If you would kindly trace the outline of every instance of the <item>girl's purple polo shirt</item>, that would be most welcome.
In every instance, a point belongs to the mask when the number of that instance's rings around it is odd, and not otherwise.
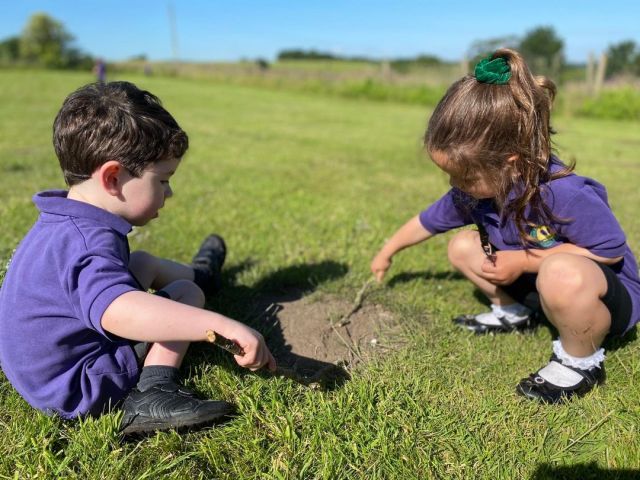
[[[102,314],[114,299],[126,292],[141,289],[128,269],[129,251],[127,236],[132,226],[123,219],[95,206],[66,198],[67,191],[46,191],[34,195],[33,200],[40,212],[39,218],[15,251],[0,291],[0,363],[9,381],[32,406],[48,413],[57,413],[65,418],[101,413],[105,407],[120,400],[135,386],[138,376],[137,360],[129,341],[114,336],[104,331],[101,325]]]
[[[556,217],[568,221],[541,225],[526,211],[527,217],[537,226],[528,233],[537,240],[530,248],[549,248],[564,243],[570,243],[586,249],[596,255],[606,258],[623,257],[622,261],[611,267],[630,294],[632,305],[632,313],[627,331],[640,321],[640,281],[637,262],[626,241],[625,235],[609,205],[605,186],[587,177],[572,174],[544,184],[542,190],[543,199]],[[459,190],[454,188],[421,213],[419,218],[424,228],[435,235],[462,226],[476,223],[484,225],[491,243],[501,250],[523,250],[515,223],[512,218],[502,220],[492,200],[476,200]],[[556,171],[562,166],[555,158],[551,166],[551,171]]]

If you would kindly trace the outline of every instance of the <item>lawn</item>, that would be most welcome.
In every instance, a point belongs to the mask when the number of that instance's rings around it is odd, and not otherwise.
[[[119,414],[69,423],[34,412],[0,375],[0,478],[82,478],[365,479],[460,478],[626,478],[640,474],[640,348],[635,336],[608,345],[607,384],[584,398],[562,406],[543,406],[520,399],[513,390],[518,380],[543,365],[550,353],[551,330],[542,327],[533,334],[475,337],[455,330],[449,321],[452,316],[485,308],[471,286],[451,271],[446,258],[447,234],[398,255],[385,282],[364,299],[390,310],[403,327],[395,348],[351,372],[352,380],[329,392],[312,391],[289,381],[241,371],[228,355],[196,344],[185,364],[186,383],[203,394],[236,402],[242,415],[224,427],[191,434],[162,433],[138,442],[120,443],[118,432]],[[155,222],[132,233],[130,247],[187,262],[206,233],[222,233],[229,246],[224,292],[208,306],[230,315],[242,315],[243,305],[261,290],[303,289],[307,295],[339,297],[350,301],[369,277],[369,261],[395,228],[447,191],[447,180],[421,152],[420,142],[429,112],[419,106],[346,99],[189,80],[136,76],[126,78],[158,95],[190,136],[190,149],[172,183],[175,194]],[[0,71],[0,257],[3,265],[37,216],[30,199],[37,190],[65,187],[51,145],[51,123],[66,94],[92,78],[85,74]],[[638,123],[558,118],[556,142],[561,158],[577,160],[578,172],[598,179],[608,187],[611,204],[635,252],[640,252],[639,190],[640,136]]]

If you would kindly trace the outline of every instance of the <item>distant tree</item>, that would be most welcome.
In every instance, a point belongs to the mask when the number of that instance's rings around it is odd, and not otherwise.
[[[517,38],[514,34],[509,36],[499,37],[490,39],[478,40],[472,43],[468,51],[467,56],[470,62],[474,65],[482,59],[485,58],[499,48],[517,48],[519,43]]]
[[[261,71],[265,71],[269,69],[269,62],[266,60],[262,58],[259,58],[255,60],[255,63],[259,70]]]
[[[21,59],[29,63],[49,67],[57,68],[68,67],[77,62],[80,56],[79,51],[72,48],[73,36],[67,32],[63,24],[51,17],[45,13],[37,13],[31,16],[21,35],[19,49]]]
[[[10,37],[0,42],[0,63],[11,63],[16,62],[19,58],[20,51],[19,50],[20,39],[16,36]]]
[[[548,75],[557,78],[564,63],[564,41],[558,37],[553,27],[537,27],[525,34],[518,47],[519,51],[527,61],[534,73]]]
[[[288,50],[284,50],[278,53],[277,60],[300,60],[304,59],[309,60],[333,60],[337,57],[329,53],[314,51],[316,50],[311,50],[307,51],[298,49],[292,49]]]
[[[441,59],[436,56],[424,54],[413,58],[398,58],[391,61],[390,65],[393,70],[400,73],[405,73],[415,67],[425,67],[441,65],[443,63]]]
[[[640,65],[640,54],[634,41],[632,40],[628,40],[609,46],[607,53],[607,71],[606,76],[610,77],[620,73],[636,74],[640,73],[638,69]]]

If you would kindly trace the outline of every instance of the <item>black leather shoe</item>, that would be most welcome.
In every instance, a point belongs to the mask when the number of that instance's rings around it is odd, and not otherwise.
[[[225,260],[227,249],[223,238],[215,234],[211,234],[203,242],[192,260],[192,266],[195,272],[195,276],[194,281],[203,291],[207,295],[211,295],[216,293],[222,288],[222,281],[221,270]]]
[[[496,315],[496,317],[500,322],[500,324],[488,324],[482,323],[477,320],[477,315],[470,314],[462,315],[452,319],[453,323],[458,326],[471,331],[479,335],[483,334],[498,333],[521,332],[533,330],[538,327],[539,323],[537,313],[533,312],[522,320],[512,323],[508,321],[503,317]]]
[[[196,397],[195,393],[171,380],[167,379],[164,383],[155,384],[144,391],[134,389],[125,400],[123,404],[124,414],[121,423],[121,433],[125,436],[146,434],[167,429],[192,430],[202,428],[229,418],[235,411],[234,405],[224,401],[201,400]]]
[[[571,387],[561,387],[548,382],[536,373],[530,375],[528,378],[522,379],[515,389],[517,393],[529,399],[540,401],[544,403],[555,404],[565,402],[575,396],[580,397],[592,390],[595,386],[604,383],[606,375],[603,362],[600,366],[585,370],[563,365],[581,375],[582,379],[579,383]],[[554,353],[549,361],[553,362],[562,363]]]

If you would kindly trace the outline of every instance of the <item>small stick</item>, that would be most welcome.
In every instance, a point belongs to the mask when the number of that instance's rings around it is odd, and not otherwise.
[[[244,356],[245,353],[241,347],[237,344],[231,340],[217,333],[212,330],[207,330],[206,334],[208,342],[212,343],[229,352],[233,354],[233,355]]]
[[[375,278],[371,278],[365,282],[357,293],[352,307],[347,314],[343,315],[337,323],[337,325],[341,327],[347,325],[350,321],[350,317],[359,310],[362,306],[365,294],[371,285],[375,282]]]
[[[276,365],[276,369],[273,375],[278,376],[282,376],[288,378],[313,389],[320,387],[319,380],[322,375],[322,371],[310,378],[305,377],[299,374],[293,369]],[[231,340],[211,330],[206,330],[207,341],[233,354],[233,355],[244,356],[245,353],[241,347]]]
[[[344,338],[338,331],[333,324],[331,324],[331,328],[332,328],[334,332],[342,342],[348,349],[350,353],[356,357],[361,361],[364,362],[363,358],[355,351],[354,346],[356,345],[352,345],[347,342]]]

